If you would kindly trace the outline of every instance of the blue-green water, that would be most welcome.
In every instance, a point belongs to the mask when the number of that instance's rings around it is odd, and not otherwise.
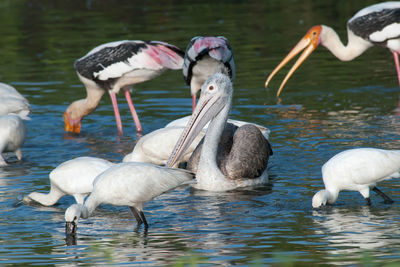
[[[373,48],[352,62],[339,62],[323,47],[319,48],[293,76],[283,91],[279,104],[274,94],[288,67],[281,71],[271,83],[270,90],[263,87],[266,77],[311,26],[320,23],[334,27],[346,43],[346,21],[357,11],[373,1],[270,1],[263,3],[256,1],[199,1],[192,3],[177,1],[63,1],[0,1],[1,26],[0,31],[0,81],[13,85],[30,101],[32,108],[31,121],[27,121],[28,135],[23,151],[23,162],[17,162],[11,157],[9,166],[0,169],[0,265],[49,264],[116,264],[159,265],[172,264],[189,255],[211,265],[230,265],[273,264],[283,259],[293,259],[299,264],[350,264],[358,262],[364,252],[380,263],[399,262],[400,234],[400,193],[397,180],[383,182],[379,187],[396,201],[393,205],[385,205],[379,197],[373,194],[371,207],[366,207],[360,193],[343,191],[334,207],[321,211],[311,209],[312,195],[323,186],[320,170],[321,165],[340,150],[356,147],[377,147],[397,150],[400,146],[400,118],[395,111],[400,93],[391,54],[383,48]],[[172,43],[184,49],[191,38],[198,35],[224,35],[229,39],[234,51],[237,70],[232,118],[264,125],[271,130],[270,140],[274,150],[269,166],[271,185],[262,188],[221,193],[204,192],[182,187],[163,195],[148,203],[145,208],[150,227],[148,232],[134,232],[134,221],[128,208],[101,206],[91,218],[79,223],[77,245],[67,247],[64,232],[64,210],[75,201],[70,197],[63,197],[55,207],[15,205],[21,197],[33,191],[46,192],[49,188],[48,173],[62,162],[75,157],[91,155],[118,162],[134,147],[137,138],[127,105],[121,94],[119,102],[126,136],[118,138],[110,99],[106,95],[97,110],[84,119],[82,132],[79,136],[64,134],[62,115],[69,103],[86,95],[73,69],[73,62],[95,46],[106,42],[125,39],[160,40]],[[191,113],[190,89],[185,85],[180,71],[170,71],[155,79],[135,86],[133,99],[146,134],[173,120]]]

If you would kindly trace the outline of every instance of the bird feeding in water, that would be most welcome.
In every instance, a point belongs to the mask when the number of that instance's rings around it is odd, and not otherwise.
[[[316,48],[320,44],[324,46],[335,56],[342,61],[350,61],[362,54],[366,50],[375,45],[388,48],[393,53],[399,84],[400,86],[400,67],[398,58],[400,51],[400,2],[385,2],[366,7],[358,12],[347,22],[348,43],[345,47],[340,40],[336,32],[331,28],[325,25],[321,25],[313,26],[281,62],[271,73],[268,77],[265,83],[266,88],[270,81],[278,71],[290,61],[294,57],[304,49],[303,53],[300,56],[288,73],[281,84],[277,93],[278,98],[286,83],[296,70]]]
[[[27,99],[20,94],[15,88],[10,85],[0,82],[0,116],[10,114],[10,113],[19,115],[22,119],[27,120],[31,120],[28,116],[30,112],[30,105]]]
[[[228,75],[217,73],[212,76],[203,84],[199,101],[186,128],[182,133],[166,166],[173,166],[179,159],[191,143],[207,122],[211,121],[206,133],[203,144],[197,169],[196,178],[197,183],[193,185],[195,188],[213,191],[223,191],[230,190],[240,187],[263,185],[268,182],[267,166],[269,157],[273,153],[270,145],[261,132],[256,126],[249,124],[240,127],[234,132],[231,146],[228,151],[223,152],[225,158],[217,159],[220,149],[219,145],[223,131],[224,131],[232,104],[233,87]]]
[[[26,138],[26,128],[25,124],[23,120],[19,115],[11,113],[11,114],[0,116],[0,166],[5,166],[8,164],[3,157],[2,153],[7,152],[14,152],[18,160],[22,160],[22,153],[21,148]]]
[[[83,204],[85,197],[90,194],[93,188],[93,181],[98,175],[115,164],[103,159],[92,157],[78,157],[62,163],[49,173],[50,186],[50,190],[48,194],[37,192],[33,192],[23,198],[24,204],[29,204],[33,202],[37,202],[45,206],[50,206],[55,204],[59,199],[65,195],[72,195],[78,204]]]
[[[79,78],[85,86],[87,94],[86,98],[71,103],[64,113],[65,131],[79,133],[81,129],[81,122],[82,118],[88,115],[96,109],[104,93],[108,91],[112,101],[118,131],[119,135],[123,135],[122,124],[118,107],[116,95],[122,88],[129,107],[138,133],[142,132],[142,127],[132,101],[130,93],[132,89],[132,85],[150,80],[159,75],[167,69],[181,69],[183,64],[183,58],[184,52],[177,47],[164,42],[154,41],[120,41],[103,44],[93,49],[84,56],[76,61],[74,65]]]
[[[99,175],[95,180],[93,184],[93,190],[84,203],[85,204],[74,204],[67,209],[65,213],[66,229],[66,234],[75,234],[78,222],[80,218],[88,218],[100,204],[109,204],[117,206],[128,206],[135,217],[137,221],[137,228],[143,223],[146,229],[148,224],[143,212],[143,206],[146,201],[149,201],[165,192],[173,189],[178,186],[192,181],[194,174],[186,170],[163,167],[147,163],[129,162],[114,165]]]
[[[187,47],[184,58],[183,71],[184,78],[187,84],[191,87],[192,105],[194,111],[196,104],[196,97],[197,93],[201,88],[203,84],[209,77],[218,72],[222,72],[230,77],[232,81],[235,79],[235,67],[232,49],[227,39],[222,36],[215,37],[209,36],[199,36],[192,38]]]
[[[312,205],[314,209],[329,204],[334,204],[338,197],[340,191],[344,190],[357,191],[366,199],[367,205],[371,205],[370,196],[370,188],[384,199],[384,203],[389,204],[394,201],[376,187],[377,183],[384,180],[400,177],[400,150],[388,150],[373,148],[358,148],[343,151],[337,154],[327,161],[322,167],[322,175],[325,189],[320,191],[315,194],[312,200]]]

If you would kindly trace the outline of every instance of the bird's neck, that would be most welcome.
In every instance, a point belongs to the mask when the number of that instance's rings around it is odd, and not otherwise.
[[[45,194],[37,192],[31,192],[33,193],[29,194],[29,198],[33,199],[33,200],[42,204],[42,205],[49,206],[54,205],[64,194],[61,192],[52,188],[48,194]]]
[[[335,189],[326,189],[325,192],[326,192],[325,196],[326,194],[327,203],[332,204],[337,200],[339,194],[339,190]]]
[[[231,99],[229,99],[228,102],[218,114],[213,118],[208,127],[201,153],[199,162],[198,171],[196,175],[197,184],[199,188],[210,190],[218,190],[218,187],[223,185],[227,181],[224,175],[219,168],[217,164],[217,156],[218,146],[221,136],[226,124],[231,107]]]
[[[337,33],[331,28],[322,24],[323,29],[321,33],[321,45],[325,46],[331,53],[339,59],[343,61],[349,61],[359,56],[366,50],[372,46],[372,44],[357,36],[352,32],[348,29],[348,44],[345,46],[341,41]]]
[[[81,212],[81,217],[84,218],[88,218],[94,211],[100,203],[97,200],[95,196],[95,194],[91,194],[87,199],[82,207]]]
[[[83,77],[78,74],[80,78],[84,83],[87,94],[87,98],[78,100],[70,104],[66,111],[72,119],[80,119],[83,117],[88,115],[96,109],[102,97],[106,90],[101,89],[96,83]]]

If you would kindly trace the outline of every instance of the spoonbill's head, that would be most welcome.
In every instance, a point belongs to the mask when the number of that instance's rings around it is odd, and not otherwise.
[[[231,102],[233,91],[232,83],[230,79],[227,75],[220,73],[216,73],[207,80],[202,86],[200,98],[194,111],[186,127],[183,131],[169,159],[167,166],[173,166],[180,158],[206,124],[208,122],[214,118],[226,105],[226,104]]]
[[[277,93],[278,98],[284,86],[291,76],[297,69],[316,48],[321,42],[321,34],[323,30],[323,25],[316,25],[311,28],[306,34],[289,53],[271,73],[268,77],[265,83],[265,87],[267,87],[270,81],[280,69],[284,67],[290,60],[302,51],[303,52],[288,73],[281,84]]]
[[[74,234],[76,233],[77,225],[78,221],[81,216],[82,210],[82,205],[80,204],[73,204],[66,210],[65,214],[66,228],[65,226],[66,233],[67,235]]]
[[[318,208],[322,206],[326,206],[328,201],[329,196],[329,192],[326,190],[320,190],[313,196],[312,201],[312,207],[314,208]]]

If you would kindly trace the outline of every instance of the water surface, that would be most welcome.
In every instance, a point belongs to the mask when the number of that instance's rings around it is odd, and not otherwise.
[[[32,108],[31,121],[27,121],[28,137],[24,146],[22,163],[9,154],[10,165],[0,169],[0,264],[9,265],[36,264],[114,264],[161,265],[192,259],[212,265],[249,265],[261,263],[266,265],[291,259],[304,264],[355,264],[364,253],[381,263],[399,262],[400,194],[396,180],[381,183],[380,188],[395,200],[394,205],[386,205],[373,193],[371,207],[366,207],[362,196],[355,192],[342,192],[334,207],[324,210],[313,210],[310,205],[313,194],[323,187],[320,168],[330,157],[342,150],[357,147],[400,148],[400,120],[396,111],[399,93],[392,56],[389,51],[379,48],[371,49],[355,61],[345,63],[337,60],[324,48],[319,48],[295,74],[285,87],[280,102],[274,96],[287,68],[277,75],[268,90],[263,87],[267,75],[305,33],[310,26],[321,23],[334,27],[346,43],[346,21],[358,10],[373,1],[269,1],[262,3],[255,1],[198,1],[190,4],[178,1],[101,1],[49,1],[42,0],[6,1],[0,3],[2,17],[0,31],[0,81],[13,85],[30,101]],[[64,210],[75,201],[70,197],[64,197],[53,207],[19,205],[17,200],[33,191],[47,192],[49,188],[48,173],[62,162],[78,156],[95,156],[118,162],[134,147],[137,138],[127,105],[121,95],[119,100],[125,133],[124,138],[118,138],[110,99],[106,95],[97,110],[84,119],[81,135],[64,134],[62,115],[69,103],[86,95],[73,69],[73,62],[95,46],[105,42],[127,39],[167,41],[184,49],[191,38],[198,35],[224,35],[230,40],[235,54],[237,74],[231,118],[262,124],[271,130],[270,140],[275,152],[269,163],[270,185],[260,188],[219,193],[199,191],[183,186],[148,202],[145,209],[150,226],[149,232],[134,232],[134,220],[127,208],[102,205],[88,220],[81,220],[75,245],[67,246],[64,231]],[[172,120],[191,113],[190,89],[185,85],[180,71],[169,71],[156,79],[135,86],[133,99],[146,133],[162,127]]]

